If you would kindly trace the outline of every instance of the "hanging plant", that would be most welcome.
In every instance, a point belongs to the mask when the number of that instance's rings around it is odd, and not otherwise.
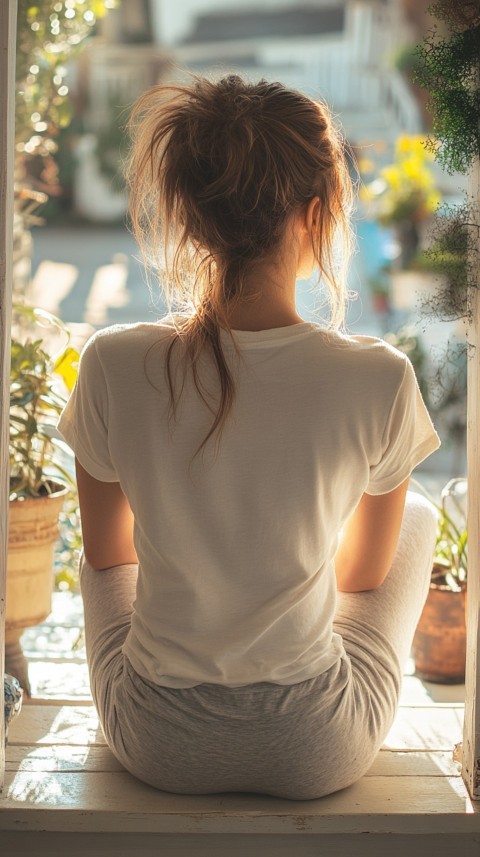
[[[434,294],[423,301],[420,308],[426,317],[448,321],[463,319],[470,320],[471,312],[469,296],[475,283],[478,252],[473,240],[474,215],[473,206],[466,203],[462,207],[443,205],[438,211],[430,231],[428,248],[417,255],[414,260],[414,267],[422,271],[428,271],[438,276],[438,282]]]
[[[429,9],[430,13],[446,23],[450,32],[447,36],[441,35],[436,26],[417,48],[418,64],[413,79],[430,92],[430,108],[433,114],[433,134],[426,144],[430,151],[434,152],[436,159],[449,173],[458,172],[467,173],[476,157],[480,157],[480,84],[479,67],[480,45],[480,15],[477,2],[466,2],[459,4],[454,0],[440,0]]]
[[[415,76],[419,83],[430,90],[434,139],[427,140],[427,148],[434,153],[437,161],[450,173],[457,171],[466,174],[480,155],[480,11],[477,0],[438,0],[428,11],[446,24],[446,33],[440,34],[437,26],[416,49],[420,63]],[[430,247],[416,258],[415,264],[440,274],[436,291],[422,308],[427,317],[440,320],[471,319],[471,296],[477,286],[476,273],[478,265],[478,200],[466,198],[462,207],[442,207],[435,217],[430,237]]]

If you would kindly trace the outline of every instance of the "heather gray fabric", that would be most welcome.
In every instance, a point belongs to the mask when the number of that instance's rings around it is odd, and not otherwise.
[[[86,642],[92,692],[107,743],[117,758],[133,775],[159,789],[177,793],[200,794],[230,791],[263,793],[296,800],[313,799],[350,785],[368,770],[391,725],[397,708],[403,669],[428,589],[435,536],[435,509],[422,497],[409,491],[397,553],[386,580],[379,589],[361,593],[339,593],[334,631],[342,635],[347,656],[320,676],[295,685],[283,686],[265,682],[239,687],[204,684],[185,689],[159,687],[137,675],[121,650],[128,631],[135,592],[137,566],[124,565],[96,572],[84,559],[81,564],[81,588],[84,601]]]

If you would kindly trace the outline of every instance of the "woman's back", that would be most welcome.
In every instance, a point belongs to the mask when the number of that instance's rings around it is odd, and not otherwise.
[[[142,324],[103,330],[92,339],[83,355],[80,377],[89,377],[88,389],[77,387],[77,436],[83,437],[83,460],[96,477],[120,482],[135,517],[135,546],[139,561],[137,600],[125,652],[140,675],[164,686],[187,687],[206,681],[235,686],[265,680],[287,685],[316,676],[332,666],[344,649],[332,629],[336,589],[333,562],[339,531],[365,491],[378,494],[395,486],[409,472],[410,462],[431,430],[427,421],[415,427],[413,410],[407,411],[415,381],[405,357],[378,339],[340,336],[307,322],[263,331],[234,331],[239,357],[226,331],[221,336],[236,386],[235,405],[217,450],[212,442],[195,455],[212,415],[198,394],[190,376],[186,375],[175,419],[169,414],[169,395],[164,383],[166,350],[172,335],[172,325]],[[199,369],[203,393],[215,400],[218,383],[210,361],[204,360]],[[389,431],[396,440],[401,419],[405,423],[400,444],[388,451]],[[173,372],[182,373],[180,351]]]

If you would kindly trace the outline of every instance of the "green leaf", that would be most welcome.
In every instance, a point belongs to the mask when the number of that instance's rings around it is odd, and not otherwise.
[[[31,402],[34,398],[34,394],[31,390],[17,395],[14,393],[10,398],[10,405],[16,407],[20,407],[25,405]]]
[[[30,438],[36,434],[38,430],[38,426],[37,421],[33,416],[29,416],[26,422],[26,432]]]

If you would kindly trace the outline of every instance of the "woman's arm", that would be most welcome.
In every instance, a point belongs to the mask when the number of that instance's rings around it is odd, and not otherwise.
[[[87,560],[93,568],[100,570],[123,564],[139,563],[133,541],[133,515],[128,502],[118,482],[101,482],[91,476],[81,465],[75,458],[84,551]]]
[[[400,531],[409,479],[389,493],[376,496],[364,494],[351,517],[345,525],[335,559],[335,567],[338,590],[346,592],[354,592],[375,589],[381,585],[387,575],[394,557]]]

